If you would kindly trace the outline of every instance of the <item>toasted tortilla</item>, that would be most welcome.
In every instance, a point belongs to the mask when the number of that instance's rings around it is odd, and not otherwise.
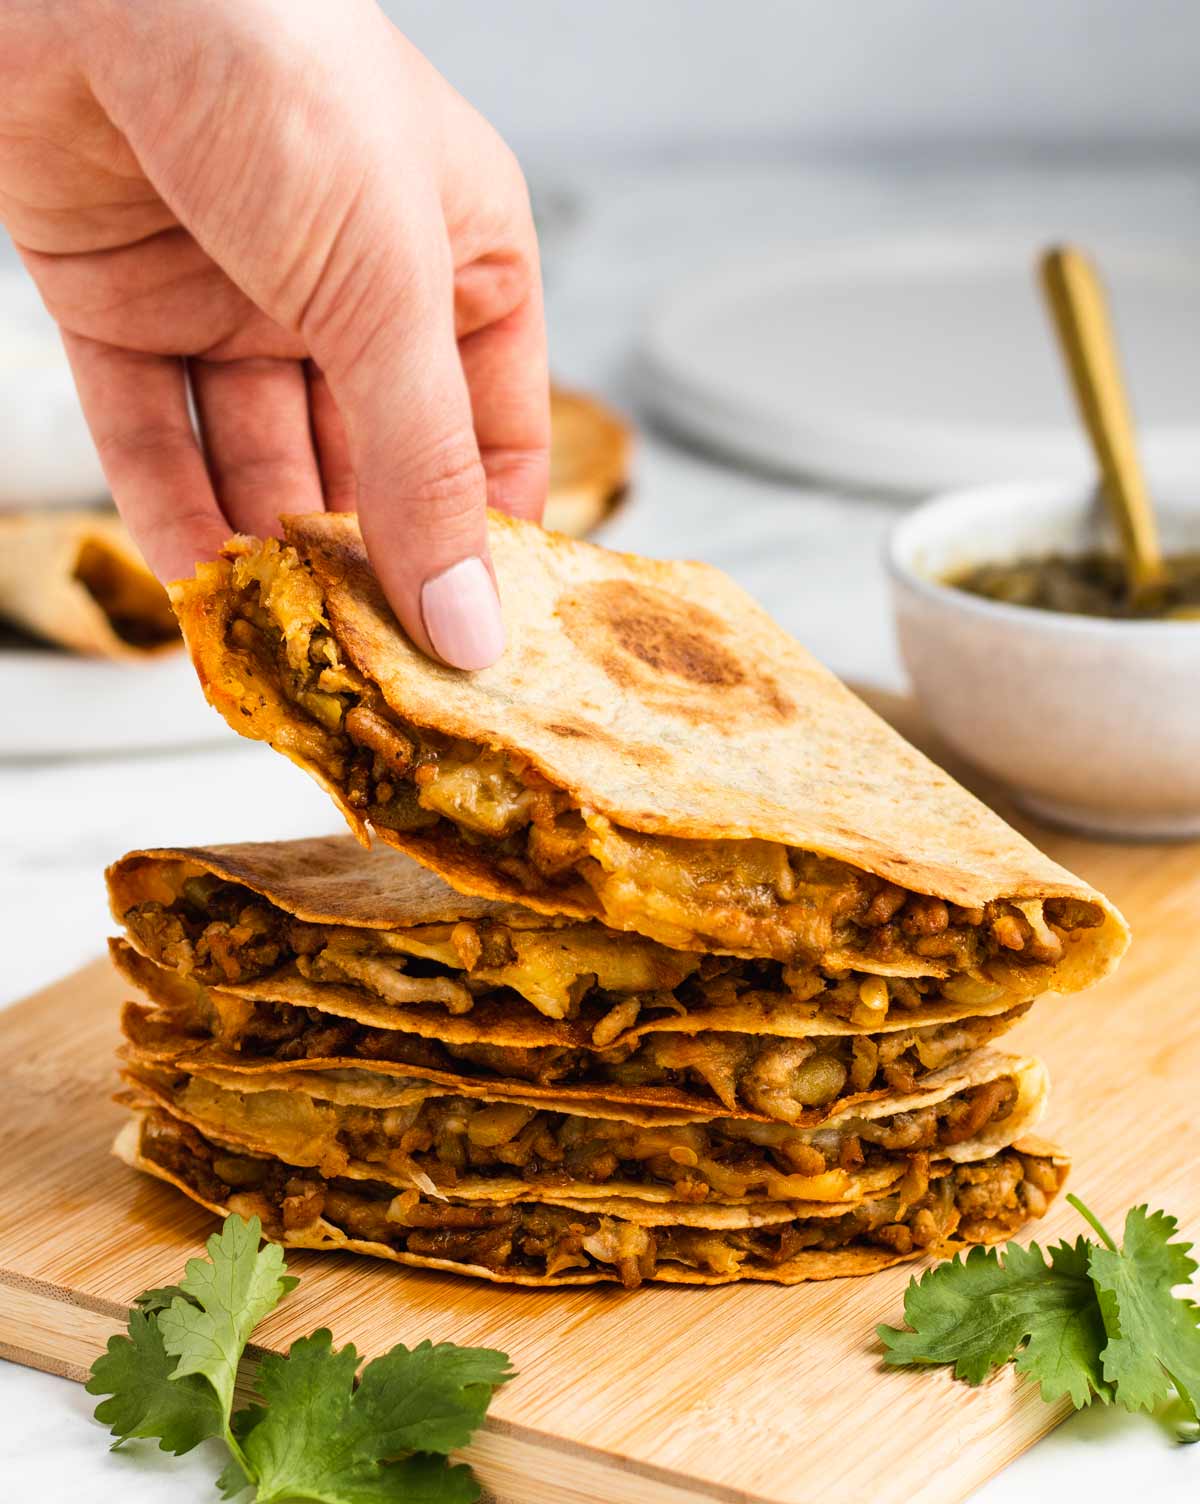
[[[323,1216],[295,1231],[268,1224],[265,1235],[285,1246],[300,1249],[354,1252],[409,1266],[462,1274],[494,1282],[539,1287],[641,1281],[638,1272],[602,1260],[604,1240],[619,1248],[625,1234],[675,1228],[722,1242],[740,1231],[780,1227],[781,1207],[763,1209],[761,1204],[739,1208],[651,1207],[614,1200],[579,1205],[561,1201],[558,1209],[579,1214],[583,1227],[593,1218],[599,1218],[592,1266],[541,1273],[514,1265],[498,1267],[412,1252],[403,1247],[352,1236]],[[860,1243],[826,1251],[809,1250],[772,1264],[746,1257],[735,1270],[720,1273],[679,1262],[656,1263],[648,1278],[667,1283],[711,1285],[750,1280],[787,1284],[872,1273],[924,1254],[948,1255],[969,1241],[956,1232],[929,1247],[898,1252],[877,1243]],[[139,1114],[122,1128],[112,1149],[123,1162],[176,1188],[215,1215],[251,1214],[253,1198],[233,1196],[221,1201],[208,1198],[181,1173],[144,1153],[145,1117]],[[1054,1183],[1054,1191],[1041,1192],[1042,1207],[1064,1182],[1070,1162],[1057,1149],[1036,1139],[1014,1145],[1028,1174],[1035,1165],[1043,1184]],[[1010,1236],[1030,1215],[1018,1188],[1013,1204],[970,1228],[970,1242],[998,1242]],[[839,1216],[843,1208],[821,1205],[785,1208],[795,1221]]]
[[[401,630],[368,563],[355,518],[344,513],[283,518],[288,548],[234,539],[218,560],[170,588],[205,693],[238,732],[270,743],[317,778],[364,841],[369,809],[375,833],[440,873],[458,890],[641,932],[671,945],[792,961],[810,944],[826,962],[887,974],[907,959],[870,963],[846,939],[820,940],[826,921],[786,898],[788,861],[832,859],[849,871],[817,878],[846,882],[861,874],[977,912],[989,903],[1076,899],[1098,925],[1073,928],[1056,960],[1027,967],[1035,991],[1081,989],[1113,967],[1128,941],[1124,920],[1104,897],[1045,856],[878,719],[725,576],[709,566],[623,556],[491,513],[490,546],[506,614],[510,646],[498,664],[477,673],[458,672],[423,657]],[[351,698],[419,731],[462,740],[490,759],[488,777],[517,780],[531,770],[577,812],[566,834],[583,851],[557,877],[489,841],[466,840],[451,818],[399,828],[384,822],[381,788],[357,801],[346,781],[346,746],[374,747],[345,737],[334,693],[309,699],[338,718],[329,725],[284,693],[289,674],[305,669],[312,634],[368,687]],[[256,590],[283,643],[239,614],[251,601]],[[432,785],[419,786],[424,820]],[[750,891],[762,898],[761,913],[746,906]],[[701,868],[723,875],[698,884]],[[483,798],[470,780],[462,797]],[[683,898],[671,885],[685,875]]]
[[[477,989],[511,987],[549,1018],[566,1017],[574,1010],[579,989],[646,994],[670,990],[699,969],[701,957],[595,923],[543,916],[522,907],[461,896],[416,862],[386,848],[365,852],[349,837],[130,853],[108,869],[110,905],[136,947],[158,960],[142,937],[137,920],[146,910],[169,908],[199,876],[237,883],[238,892],[268,900],[274,925],[295,918],[320,927],[333,950],[341,941],[350,989],[370,995],[371,978],[357,975],[353,962],[375,963],[377,956],[347,955],[367,942],[381,950],[385,980],[377,993],[385,1002],[441,1002],[454,1014],[472,1008],[467,982]],[[480,945],[472,957],[456,942],[459,923],[487,933],[503,929],[509,960],[489,966]],[[287,974],[308,979],[293,958]],[[227,967],[218,975],[221,984],[237,975]],[[425,961],[441,968],[436,976],[429,976]]]
[[[516,904],[498,902],[455,891],[437,873],[385,846],[365,848],[351,837],[342,835],[280,841],[237,843],[207,847],[165,847],[131,851],[109,866],[106,873],[111,912],[119,923],[130,907],[149,900],[168,903],[176,896],[181,876],[212,874],[250,889],[288,914],[307,922],[395,931],[413,926],[485,918],[522,926],[545,926],[556,922]]]
[[[166,592],[145,564],[118,516],[90,510],[0,514],[0,618],[49,642],[79,653],[112,658],[136,659],[180,648],[183,642]]]
[[[154,963],[120,940],[109,940],[110,952],[119,970],[158,1006],[149,1009],[131,1000],[124,1006],[121,1023],[130,1059],[200,1071],[212,1069],[299,1083],[307,1073],[338,1069],[422,1079],[462,1095],[492,1094],[497,1098],[585,1105],[595,1115],[630,1117],[636,1109],[683,1121],[729,1116],[764,1122],[779,1120],[783,1114],[755,1111],[727,1091],[724,1097],[697,1084],[538,1081],[449,1060],[446,1069],[389,1058],[329,1054],[283,1059],[243,1054],[215,1035],[226,1019],[239,1019],[247,1007],[263,1002],[321,1011],[368,1027],[412,1035],[440,1046],[485,1044],[535,1050],[541,1048],[592,1049],[587,1021],[551,1020],[502,998],[481,1001],[466,1015],[451,1015],[434,1006],[396,1007],[370,1000],[354,990],[314,984],[293,976],[231,989],[212,989]],[[821,1105],[789,1106],[786,1120],[803,1127],[821,1124],[834,1113],[886,1096],[886,1087],[843,1092]],[[973,1020],[960,1021],[966,1039],[951,1052],[960,1057],[1009,1028],[1025,1010],[989,1020],[986,1030],[970,1038]],[[694,1033],[686,1016],[679,1020],[678,1035],[703,1046],[710,1036]],[[660,1029],[650,1020],[620,1037],[634,1041]],[[723,1020],[711,1031],[716,1041],[731,1028],[722,1010],[712,1010]],[[933,1072],[925,1070],[917,1080],[922,1087]],[[882,1033],[899,1031],[899,1021]],[[851,1028],[837,1019],[841,1033]],[[751,1026],[749,1034],[766,1034]]]
[[[480,1123],[495,1116],[423,1082],[396,1077],[391,1080],[352,1070],[306,1074],[301,1080],[234,1073],[210,1066],[166,1070],[133,1064],[124,1071],[127,1081],[144,1099],[212,1139],[246,1152],[350,1179],[378,1181],[465,1201],[541,1201],[549,1184],[557,1195],[580,1201],[614,1196],[663,1203],[681,1199],[678,1189],[651,1174],[644,1181],[616,1174],[600,1181],[558,1179],[552,1175],[528,1179],[498,1163],[489,1168],[462,1168],[451,1186],[437,1186],[418,1160],[401,1151],[401,1136],[425,1103],[448,1110],[455,1120],[464,1112],[481,1112]],[[962,1141],[930,1150],[932,1160],[962,1163],[985,1159],[1031,1131],[1042,1114],[1048,1089],[1046,1070],[1039,1060],[982,1050],[952,1068],[934,1073],[920,1092],[898,1093],[835,1114],[816,1130],[777,1124],[749,1130],[733,1119],[712,1119],[696,1131],[719,1142],[811,1144],[817,1138],[827,1145],[868,1135],[874,1127],[954,1100],[959,1094],[995,1081],[1011,1079],[1018,1093],[1010,1110]],[[903,1179],[911,1165],[909,1151],[885,1149],[875,1161],[850,1170],[828,1162],[821,1172],[804,1174],[772,1166],[764,1154],[762,1172],[770,1180],[765,1190],[736,1192],[700,1169],[697,1182],[706,1203],[739,1203],[758,1198],[852,1203],[883,1192]],[[623,1143],[636,1155],[668,1154],[671,1145],[704,1144],[677,1118],[632,1107],[613,1127],[599,1130],[596,1137],[620,1157]],[[477,1102],[503,1104],[507,1135],[517,1135],[535,1110],[552,1132],[554,1122],[616,1117],[585,1106],[550,1100],[526,1102],[476,1092]],[[367,1118],[371,1141],[395,1143],[387,1158],[355,1158],[351,1133]],[[642,1128],[650,1142],[637,1150]]]
[[[145,905],[169,908],[192,878],[217,877],[267,901],[280,916],[350,932],[389,932],[390,965],[400,961],[406,933],[461,921],[527,932],[546,932],[544,943],[531,945],[529,964],[500,972],[468,968],[461,952],[437,952],[447,977],[514,989],[555,1022],[571,1013],[564,996],[590,973],[598,990],[640,994],[635,1016],[614,1026],[608,1005],[586,1013],[586,1027],[544,1035],[535,1042],[593,1046],[607,1046],[656,1030],[695,1032],[711,1029],[804,1038],[814,1034],[853,1035],[1004,1013],[1036,996],[1042,984],[1038,969],[1008,966],[922,982],[929,988],[917,1008],[889,1005],[889,989],[906,985],[901,981],[875,983],[884,1001],[867,1016],[848,1019],[820,998],[827,981],[812,967],[803,972],[811,987],[785,986],[778,967],[765,981],[760,967],[735,1001],[708,1007],[703,987],[684,1004],[675,995],[679,985],[702,971],[702,956],[672,949],[642,936],[456,893],[430,871],[388,846],[363,849],[349,836],[288,841],[132,851],[110,866],[107,875],[111,910],[135,948],[151,956],[132,920]],[[398,999],[374,997],[367,986],[312,979],[282,961],[270,974],[248,981],[221,980],[214,984],[233,995],[321,1008],[366,1020],[360,1005]],[[445,984],[428,976],[405,981],[407,1003],[443,1002],[457,1013],[470,1007],[470,1000],[445,999]],[[519,1022],[523,1010],[508,1008],[504,1016]],[[853,986],[861,987],[862,974],[850,973]],[[418,942],[415,954],[434,959]]]

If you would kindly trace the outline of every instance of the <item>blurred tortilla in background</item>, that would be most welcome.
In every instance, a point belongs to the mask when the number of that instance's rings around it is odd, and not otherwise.
[[[112,512],[82,510],[0,515],[0,619],[54,645],[87,655],[118,659],[142,658],[179,648],[182,640],[166,592],[144,562],[120,519]]]
[[[587,535],[609,515],[624,497],[628,486],[632,434],[628,425],[610,409],[590,396],[553,386],[551,390],[552,436],[549,495],[543,523],[547,529],[578,537]]]

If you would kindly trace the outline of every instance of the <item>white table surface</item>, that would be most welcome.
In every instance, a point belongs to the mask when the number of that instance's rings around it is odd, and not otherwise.
[[[1130,223],[1189,234],[1200,233],[1200,194],[1179,169],[1117,173],[999,172],[982,181],[969,173],[897,163],[884,170],[724,166],[590,172],[577,225],[561,247],[550,247],[552,352],[559,376],[629,401],[628,362],[643,314],[659,291],[702,260],[785,236],[821,236],[894,225],[1044,225],[1048,234],[1085,233],[1090,225]],[[0,766],[0,905],[5,943],[0,1005],[14,1001],[99,953],[109,926],[101,879],[102,866],[128,848],[145,845],[292,837],[339,829],[330,804],[307,778],[270,751],[230,735],[227,745],[176,754]],[[706,557],[729,570],[826,661],[847,678],[895,687],[902,683],[877,556],[900,502],[835,495],[740,472],[646,434],[640,448],[635,498],[609,528],[604,541],[645,552]],[[190,1504],[215,1498],[215,1450],[172,1461],[143,1442],[111,1455],[106,1433],[89,1420],[94,1401],[73,1383],[0,1362],[0,1493],[5,1499],[92,1504]],[[1023,1504],[1072,1492],[1095,1501],[1195,1499],[1200,1482],[1200,1448],[1178,1448],[1148,1419],[1098,1411],[1076,1416],[977,1493],[976,1504]],[[953,1468],[955,1440],[951,1433],[931,1466]],[[574,187],[562,173],[546,179]]]

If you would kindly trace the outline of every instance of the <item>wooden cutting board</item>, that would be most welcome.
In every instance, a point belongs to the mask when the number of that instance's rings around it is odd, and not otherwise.
[[[497,1500],[534,1504],[680,1504],[693,1500],[804,1504],[831,1496],[881,1504],[952,1504],[1013,1458],[1064,1416],[1006,1370],[974,1391],[938,1371],[890,1372],[881,1366],[874,1326],[899,1320],[908,1267],[872,1277],[785,1289],[771,1287],[515,1290],[343,1256],[290,1254],[302,1285],[261,1328],[262,1345],[277,1349],[322,1324],[367,1355],[425,1338],[500,1347],[511,1355],[520,1376],[500,1393],[467,1456]],[[6,1146],[0,1189],[0,1355],[80,1380],[140,1289],[172,1281],[215,1224],[173,1190],[129,1171],[107,1152],[122,1113],[110,1102],[118,1004],[128,987],[98,961],[0,1016],[0,1131]],[[1200,1235],[1200,1180],[1194,1157],[1195,1092],[1200,1080],[1200,846],[1101,845],[1031,830],[1052,854],[1112,896],[1128,916],[1137,938],[1118,975],[1080,998],[1044,1000],[1011,1036],[1014,1046],[1043,1053],[1055,1081],[1046,1131],[1073,1151],[1073,1187],[1115,1227],[1131,1203],[1147,1199],[1176,1213],[1191,1236]],[[1082,1228],[1064,1202],[1037,1231],[1040,1239]]]

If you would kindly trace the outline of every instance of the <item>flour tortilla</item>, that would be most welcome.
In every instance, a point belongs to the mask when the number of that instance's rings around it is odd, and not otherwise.
[[[947,1256],[965,1244],[951,1238],[938,1247],[903,1255],[873,1245],[861,1245],[828,1252],[808,1251],[777,1265],[745,1265],[734,1274],[714,1274],[677,1264],[659,1264],[652,1279],[659,1283],[715,1285],[744,1281],[760,1281],[788,1285],[847,1276],[867,1275],[926,1254]],[[286,1247],[303,1250],[358,1253],[409,1266],[466,1275],[495,1283],[539,1287],[582,1285],[613,1282],[619,1278],[611,1268],[566,1271],[553,1275],[536,1275],[520,1269],[501,1270],[409,1253],[384,1244],[352,1238],[327,1220],[319,1219],[313,1227],[274,1239]],[[124,1163],[172,1186],[218,1217],[229,1215],[232,1208],[203,1198],[188,1182],[141,1153],[142,1118],[136,1115],[119,1131],[112,1150]],[[546,1202],[585,1214],[593,1213],[644,1226],[705,1226],[702,1211],[694,1207],[635,1208],[614,1199],[608,1203],[577,1204]],[[774,1212],[765,1215],[756,1207],[723,1209],[715,1230],[776,1225]],[[1015,1143],[1018,1152],[1044,1158],[1064,1180],[1069,1163],[1062,1152],[1038,1139]],[[1005,1217],[988,1228],[985,1242],[999,1242],[1011,1235],[1021,1219]],[[843,1207],[808,1207],[791,1215],[837,1215]]]
[[[285,536],[319,584],[329,625],[349,662],[377,684],[392,712],[417,725],[520,756],[588,811],[632,832],[660,838],[762,840],[836,858],[914,891],[976,909],[994,899],[1074,897],[1100,907],[1104,923],[1076,934],[1055,966],[1030,967],[1040,989],[1078,990],[1111,969],[1127,944],[1126,924],[1109,901],[1044,855],[873,714],[720,571],[699,563],[664,562],[610,552],[492,512],[489,541],[506,615],[509,649],[492,668],[467,674],[426,659],[404,636],[369,566],[355,517],[344,513],[283,518]],[[170,588],[205,693],[237,731],[272,743],[318,778],[364,840],[365,824],[321,766],[316,731],[267,679],[239,661],[224,637],[235,605],[231,559],[247,544],[234,542],[230,553]],[[583,885],[524,889],[481,848],[448,837],[436,828],[384,834],[461,890],[549,912],[597,918],[601,904]],[[643,911],[620,921],[650,933],[655,920]]]
[[[50,642],[79,653],[112,658],[135,659],[179,649],[183,643],[166,592],[150,571],[117,516],[89,511],[0,514],[0,618]]]
[[[480,1000],[469,1014],[451,1016],[438,1006],[395,1006],[371,1000],[355,988],[312,982],[291,973],[228,989],[213,989],[158,965],[115,938],[108,945],[116,968],[158,1006],[152,1009],[130,1000],[123,1008],[122,1025],[130,1058],[196,1070],[218,1069],[265,1078],[299,1080],[308,1072],[351,1069],[403,1078],[421,1078],[468,1097],[492,1093],[499,1098],[586,1105],[592,1115],[629,1116],[636,1110],[671,1114],[679,1121],[726,1116],[766,1122],[773,1119],[747,1108],[724,1105],[712,1094],[682,1086],[646,1083],[543,1084],[520,1078],[486,1077],[390,1060],[340,1056],[308,1057],[294,1061],[242,1055],[213,1037],[216,1018],[254,1001],[280,1002],[321,1011],[369,1026],[448,1043],[588,1048],[588,1026],[577,1021],[548,1020],[531,1008],[514,1007],[510,999]],[[888,1095],[881,1089],[846,1094],[827,1104],[799,1110],[795,1126],[817,1126],[835,1113]],[[713,1032],[741,1029],[753,1034],[769,1034],[757,1013],[732,1007],[710,1010]],[[656,1024],[653,1020],[617,1036],[621,1040],[675,1027],[679,1033],[697,1033],[688,1015],[671,1016]],[[847,1022],[826,1017],[806,1032],[816,1035],[853,1032]],[[198,1031],[182,1021],[197,1016],[213,1021]],[[959,1008],[940,1021],[955,1022],[969,1011]]]
[[[134,850],[111,865],[106,874],[112,914],[120,924],[131,907],[149,901],[171,904],[185,878],[209,873],[242,885],[285,912],[305,922],[381,930],[460,920],[492,920],[522,929],[562,926],[575,921],[539,914],[514,903],[492,901],[455,892],[433,872],[388,846],[361,847],[350,835],[302,840]],[[497,1044],[592,1047],[591,1031],[600,1015],[574,1020],[554,1020],[509,998],[493,1005],[485,994],[469,1015],[448,1019],[441,1008],[395,1007],[357,986],[307,979],[291,965],[251,982],[224,984],[219,991],[231,996],[312,1007],[381,1028],[396,1028],[457,1043],[485,1039]],[[863,1033],[862,1026],[783,992],[752,990],[733,1004],[676,1012],[646,1007],[634,1022],[607,1041],[610,1046],[653,1032],[727,1031],[795,1038]],[[1039,993],[1044,980],[1036,968],[1010,968],[1002,986],[973,985],[965,1002],[937,996],[914,1011],[893,1007],[871,1031],[884,1032],[1005,1013]],[[126,955],[114,949],[114,958],[139,985],[157,997],[162,991],[152,968],[134,975]],[[678,954],[641,937],[635,943],[661,955],[666,969]],[[138,948],[137,936],[130,933],[126,944]]]
[[[208,873],[246,887],[302,921],[384,930],[402,929],[415,925],[488,918],[523,927],[546,927],[556,922],[516,904],[494,901],[455,891],[436,873],[386,845],[364,849],[352,836],[338,835],[285,841],[250,842],[200,847],[159,847],[131,851],[109,866],[106,873],[111,910],[118,923],[131,906],[148,901],[170,903],[184,878]]]
[[[423,1184],[417,1175],[347,1156],[330,1134],[328,1114],[332,1106],[399,1107],[445,1093],[399,1078],[390,1089],[356,1071],[314,1074],[302,1084],[257,1076],[242,1076],[216,1068],[183,1067],[184,1079],[175,1085],[167,1073],[133,1066],[125,1078],[146,1099],[204,1135],[252,1154],[274,1158],[346,1178],[388,1183],[401,1187]],[[986,1159],[1033,1130],[1042,1115],[1048,1091],[1048,1076],[1041,1061],[984,1050],[930,1077],[919,1092],[899,1093],[833,1115],[823,1127],[853,1133],[860,1122],[879,1120],[938,1104],[961,1091],[1010,1075],[1018,1085],[1018,1100],[1010,1113],[973,1137],[936,1153],[934,1162],[966,1163]],[[836,1168],[811,1176],[789,1175],[788,1198],[851,1204],[881,1193],[903,1178],[910,1159],[899,1150],[880,1163],[848,1171]],[[455,1200],[508,1202],[545,1200],[545,1188],[515,1175],[463,1173],[450,1193]],[[582,1202],[614,1196],[663,1204],[674,1200],[670,1186],[613,1179],[600,1184],[582,1181],[558,1186],[555,1193]],[[596,1117],[594,1107],[544,1099],[527,1104],[548,1111]],[[624,1118],[641,1127],[670,1126],[670,1118],[633,1109]],[[747,1198],[713,1192],[705,1204],[743,1204]],[[478,1092],[484,1102],[502,1099]]]

